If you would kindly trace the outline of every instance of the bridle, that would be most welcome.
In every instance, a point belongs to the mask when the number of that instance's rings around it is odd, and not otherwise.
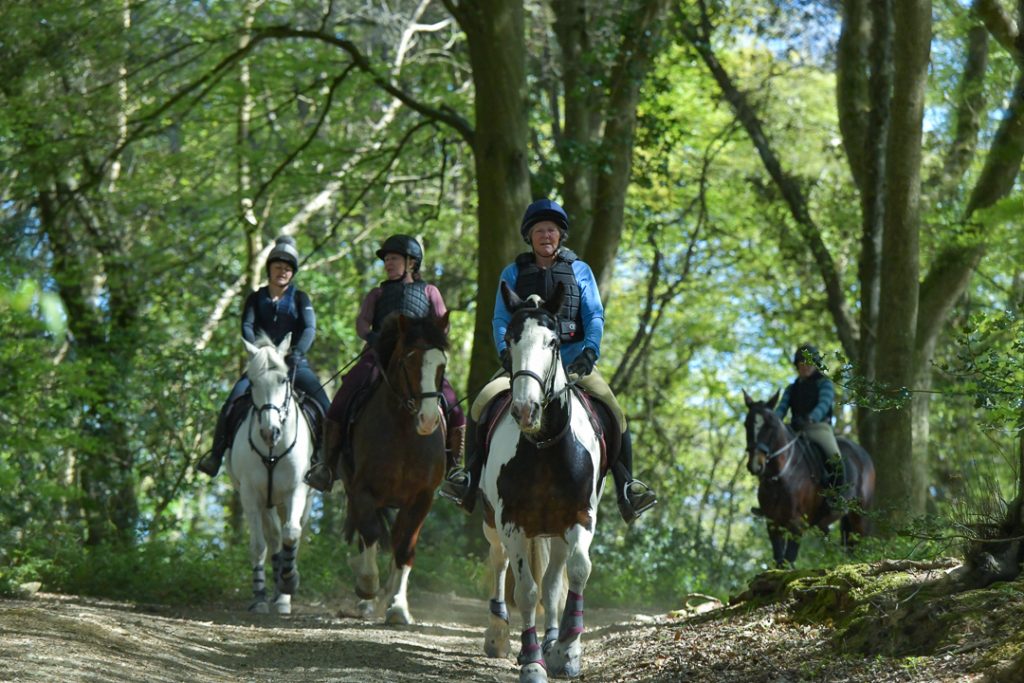
[[[768,476],[767,465],[778,458],[787,451],[791,450],[802,435],[798,432],[794,437],[779,448],[774,450],[763,440],[756,440],[760,433],[754,435],[755,441],[753,449],[748,441],[746,454],[749,456],[752,451],[759,451],[765,453],[765,461],[766,469],[758,476],[761,478]],[[786,461],[781,470],[770,476],[770,480],[778,480],[788,469],[793,459],[791,458]],[[763,431],[764,427],[760,430]]]
[[[417,350],[424,352],[436,347],[414,347],[403,355],[398,362],[407,392],[401,391],[395,387],[384,372],[384,380],[389,388],[400,400],[403,406],[413,415],[417,413],[419,405],[426,399],[437,399],[443,406],[445,399],[440,387],[443,382],[439,384],[439,389],[435,391],[415,393],[411,389],[413,385],[406,361],[414,355]],[[443,367],[447,367],[447,354],[439,348],[445,360]]]
[[[291,444],[281,453],[274,455],[274,446],[270,446],[268,452],[265,456],[259,449],[253,439],[252,430],[253,423],[259,423],[263,414],[275,411],[280,414],[281,425],[285,424],[291,411],[291,407],[293,403],[293,384],[296,371],[296,367],[292,367],[287,379],[285,398],[281,407],[273,403],[266,403],[258,407],[254,405],[251,411],[256,420],[250,420],[248,435],[248,442],[250,447],[260,458],[267,470],[268,476],[267,507],[272,508],[273,470],[280,461],[292,452],[298,441],[298,415],[296,412],[296,427]]]
[[[551,348],[551,360],[544,378],[531,370],[525,369],[519,370],[513,373],[510,380],[510,386],[514,384],[515,380],[521,377],[526,377],[537,381],[542,390],[541,411],[545,409],[553,402],[559,399],[571,389],[572,384],[567,381],[562,389],[556,392],[554,388],[555,379],[557,375],[557,366],[560,361],[559,356],[559,348],[557,344]],[[572,421],[572,403],[571,399],[568,403],[568,417],[558,433],[546,439],[537,440],[523,432],[523,436],[540,448],[544,448],[557,442],[567,433]]]

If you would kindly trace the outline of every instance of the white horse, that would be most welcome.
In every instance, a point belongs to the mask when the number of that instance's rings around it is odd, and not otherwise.
[[[314,441],[309,427],[294,394],[289,369],[284,360],[290,345],[290,332],[278,346],[262,335],[255,345],[243,340],[250,357],[247,374],[252,386],[253,407],[234,436],[227,462],[227,470],[239,494],[250,531],[250,554],[254,600],[248,610],[267,614],[271,603],[278,614],[290,614],[291,596],[298,588],[297,551],[302,529],[308,520],[311,502],[310,489],[303,481],[303,476],[309,467]],[[265,563],[268,547],[271,551],[275,592],[269,604],[265,582]]]
[[[513,315],[506,334],[512,361],[512,398],[510,410],[501,417],[495,429],[481,478],[481,491],[486,502],[484,532],[491,546],[490,557],[494,578],[490,622],[485,635],[485,653],[496,658],[509,651],[509,631],[504,582],[510,559],[515,581],[515,597],[523,622],[519,657],[521,683],[547,682],[547,673],[575,678],[581,671],[584,590],[591,571],[589,551],[595,529],[603,479],[599,438],[579,397],[571,390],[560,360],[557,316],[565,290],[559,283],[549,303],[532,296],[524,302],[502,282],[502,296]],[[549,556],[541,590],[546,619],[543,646],[537,643],[536,620],[538,589],[532,558]],[[563,599],[563,577],[567,573],[569,594]]]

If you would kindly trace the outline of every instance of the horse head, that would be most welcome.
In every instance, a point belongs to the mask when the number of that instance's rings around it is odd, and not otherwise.
[[[292,402],[292,391],[288,368],[284,358],[290,348],[291,332],[277,346],[266,335],[260,335],[255,345],[243,339],[250,357],[247,370],[247,375],[251,383],[253,401],[257,414],[260,436],[269,449],[273,449],[280,440],[283,430],[283,426]]]
[[[563,303],[564,285],[558,283],[551,298],[547,302],[535,295],[523,300],[502,281],[501,292],[504,302],[512,315],[505,338],[510,353],[512,368],[512,394],[511,415],[525,434],[536,434],[541,428],[541,418],[544,407],[563,391],[566,385],[566,378],[560,359],[560,340],[557,317]]]
[[[743,395],[748,411],[745,418],[747,468],[750,473],[760,477],[765,473],[770,462],[781,455],[777,450],[779,441],[786,441],[786,427],[774,412],[779,396],[778,390],[766,401],[754,401],[744,389]]]
[[[442,385],[447,363],[449,316],[447,312],[440,317],[412,318],[399,314],[381,332],[381,348],[386,349],[389,383],[403,400],[404,407],[414,415],[417,433],[425,437],[437,430],[442,420]]]

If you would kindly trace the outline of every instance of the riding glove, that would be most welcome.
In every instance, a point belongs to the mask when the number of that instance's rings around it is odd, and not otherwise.
[[[795,415],[792,417],[791,424],[792,428],[796,431],[801,431],[807,427],[810,421],[804,416],[800,415]]]
[[[303,363],[305,359],[305,353],[298,349],[292,349],[288,354],[285,359],[289,367],[293,368]]]
[[[583,378],[590,374],[593,370],[597,360],[596,353],[591,347],[585,347],[581,353],[570,364],[566,370],[568,374]]]

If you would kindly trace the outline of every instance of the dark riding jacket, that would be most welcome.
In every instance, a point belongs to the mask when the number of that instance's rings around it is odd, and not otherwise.
[[[254,344],[260,331],[270,337],[275,344],[279,344],[289,332],[292,334],[290,348],[303,355],[307,353],[315,338],[316,332],[316,319],[311,301],[305,292],[296,288],[294,284],[289,286],[282,297],[276,303],[271,298],[269,287],[265,286],[249,295],[246,301],[242,318],[242,335],[245,340]]]
[[[811,423],[824,422],[831,425],[833,415],[834,389],[833,382],[816,370],[813,375],[805,379],[799,377],[785,389],[782,397],[774,412],[784,420],[787,410],[791,410],[794,417],[801,416]]]

